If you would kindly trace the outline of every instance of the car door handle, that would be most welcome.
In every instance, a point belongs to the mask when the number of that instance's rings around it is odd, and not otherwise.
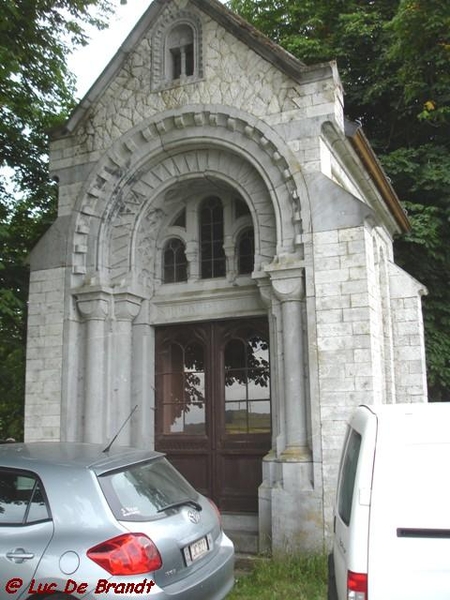
[[[13,561],[17,563],[21,563],[26,560],[29,560],[34,558],[34,553],[27,552],[22,548],[18,548],[8,553],[7,552],[6,556],[8,559]]]

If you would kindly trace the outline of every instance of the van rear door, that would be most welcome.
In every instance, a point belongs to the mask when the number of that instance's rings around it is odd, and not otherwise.
[[[404,419],[401,428],[388,427],[382,434],[383,438],[390,434],[390,443],[380,441],[377,451],[372,500],[369,554],[369,600],[426,600],[448,600],[450,595],[450,451],[449,434],[445,430],[442,438],[439,433],[442,424],[437,423],[427,436],[427,419],[412,415],[410,421]],[[450,425],[448,419],[443,425],[447,431]]]

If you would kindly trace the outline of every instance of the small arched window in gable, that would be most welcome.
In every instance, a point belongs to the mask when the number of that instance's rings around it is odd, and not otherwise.
[[[224,224],[223,207],[220,198],[216,197],[209,197],[202,203],[200,213],[200,233],[201,279],[224,277],[226,273],[226,259],[223,246],[224,242]]]
[[[193,28],[187,24],[179,24],[171,29],[167,37],[167,42],[166,67],[169,80],[176,80],[181,79],[195,75],[195,61],[194,44],[195,40]]]
[[[163,252],[163,279],[164,283],[171,283],[187,281],[187,262],[185,250],[185,245],[183,241],[177,238],[171,238],[165,244]]]
[[[238,265],[238,274],[248,274],[252,272],[254,267],[254,232],[253,227],[248,227],[241,232],[238,237],[236,250]]]

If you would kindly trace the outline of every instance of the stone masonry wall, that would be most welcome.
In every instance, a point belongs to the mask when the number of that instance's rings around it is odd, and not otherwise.
[[[426,364],[421,296],[426,293],[426,289],[394,263],[390,263],[389,267],[394,343],[394,356],[396,391],[396,402],[422,402],[427,400]]]
[[[59,440],[60,432],[62,359],[63,351],[63,322],[65,268],[57,268],[31,272],[28,318],[27,368],[26,377],[25,441]]]
[[[313,237],[314,249],[314,281],[317,328],[318,392],[320,399],[320,412],[324,491],[324,520],[328,525],[332,523],[332,509],[338,465],[347,420],[354,407],[362,403],[372,403],[377,374],[374,368],[373,345],[370,332],[373,327],[373,316],[371,306],[371,287],[369,278],[371,237],[365,226],[316,233]]]

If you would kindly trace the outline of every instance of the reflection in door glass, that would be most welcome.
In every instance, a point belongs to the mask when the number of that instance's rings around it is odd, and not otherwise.
[[[163,433],[182,433],[190,435],[205,434],[205,388],[204,355],[203,347],[198,343],[193,342],[184,346],[178,343],[171,343],[162,357],[163,372],[159,374],[161,384],[163,401]]]
[[[245,338],[234,338],[227,343],[225,351],[225,429],[227,434],[270,433],[271,427],[270,404],[270,388],[269,347],[267,341],[258,334],[253,334]]]

